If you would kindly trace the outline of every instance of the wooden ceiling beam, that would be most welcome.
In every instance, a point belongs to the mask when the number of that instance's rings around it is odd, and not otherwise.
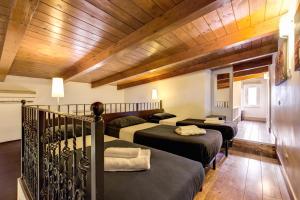
[[[63,78],[67,81],[95,70],[106,64],[109,59],[114,55],[119,52],[128,50],[128,48],[133,49],[139,45],[147,41],[154,40],[163,35],[178,28],[179,27],[200,17],[222,6],[231,0],[185,0],[180,3],[160,16],[154,19],[140,28],[136,31],[132,33],[125,37],[115,44],[106,49],[87,61],[77,65],[71,67],[63,74]]]
[[[245,76],[249,75],[262,73],[267,72],[268,72],[269,68],[268,67],[270,66],[261,66],[263,67],[255,68],[248,70],[236,72],[232,75],[235,77]]]
[[[226,48],[245,43],[256,39],[275,34],[278,31],[279,17],[275,17],[267,21],[249,27],[234,33],[225,36],[216,40],[210,41],[205,44],[197,46],[186,51],[181,52],[161,59],[156,60],[147,64],[139,66],[126,70],[96,81],[92,82],[92,88],[97,87],[123,79],[143,73],[151,70],[156,69],[161,67],[184,62],[194,59],[200,56],[207,55],[215,51]]]
[[[234,81],[241,81],[251,79],[259,78],[263,78],[264,77],[264,73],[260,73],[258,74],[253,74],[244,76],[234,77]]]
[[[257,58],[275,53],[277,50],[277,45],[275,44],[271,44],[273,45],[269,45],[254,49],[243,52],[236,54],[229,55],[218,59],[214,59],[206,62],[199,63],[199,64],[188,67],[181,68],[177,70],[172,70],[172,72],[145,79],[137,81],[130,82],[118,85],[117,86],[118,90],[136,86],[152,82],[169,78],[181,75],[190,73],[201,70],[212,68],[222,67],[225,66],[246,60]]]
[[[244,62],[235,64],[234,66],[233,64],[233,72],[235,72],[247,70],[255,68],[272,64],[272,56],[268,56],[266,57],[265,57],[254,60]]]
[[[30,23],[31,19],[34,14],[40,0],[12,0],[11,2],[10,13],[5,32],[4,41],[3,45],[0,50],[0,81],[4,81],[8,73],[18,51],[21,42]]]

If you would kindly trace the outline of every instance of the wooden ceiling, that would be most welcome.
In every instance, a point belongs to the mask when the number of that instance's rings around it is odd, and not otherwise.
[[[206,68],[211,68],[241,61],[236,56],[240,54],[246,59],[266,55],[276,51],[279,17],[287,12],[288,0],[208,0],[204,1],[194,0],[34,0],[0,0],[0,80],[4,80],[6,74],[32,77],[49,78],[56,76],[62,76],[68,81],[90,82],[95,87],[112,83],[120,86],[126,84],[135,85],[164,77],[173,76]],[[178,71],[177,75],[174,71]]]

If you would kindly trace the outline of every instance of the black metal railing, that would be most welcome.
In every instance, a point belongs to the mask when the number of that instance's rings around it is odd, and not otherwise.
[[[104,149],[104,125],[102,117],[104,107],[103,104],[98,102],[91,105],[91,116],[80,116],[76,114],[70,114],[51,110],[51,107],[43,108],[45,106],[26,106],[24,101],[22,101],[22,135],[21,176],[23,181],[29,192],[32,199],[103,199],[104,183],[103,179],[104,157],[103,153]]]
[[[106,114],[114,113],[129,112],[148,110],[155,109],[161,109],[162,107],[162,102],[161,100],[159,101],[148,102],[130,103],[107,103],[103,104],[104,109],[103,113]],[[89,108],[90,108],[91,104],[63,104],[61,105],[33,105],[30,107],[36,107],[41,109],[45,109],[70,114],[82,116],[88,116],[92,114]]]

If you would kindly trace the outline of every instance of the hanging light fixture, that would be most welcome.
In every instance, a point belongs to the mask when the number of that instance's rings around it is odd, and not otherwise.
[[[158,100],[158,93],[157,89],[152,89],[152,100]]]
[[[59,105],[59,99],[60,97],[64,97],[64,85],[63,80],[64,79],[60,78],[54,77],[56,78],[52,78],[52,97],[56,97],[57,98],[57,102]]]

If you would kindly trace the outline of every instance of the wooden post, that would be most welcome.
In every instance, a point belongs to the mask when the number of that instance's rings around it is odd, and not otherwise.
[[[41,140],[43,134],[45,129],[46,113],[37,109],[36,111],[38,112],[37,125],[38,125],[37,130],[38,131],[37,140],[38,144],[37,147],[38,157],[37,155],[38,160],[38,164],[37,168],[38,174],[37,187],[36,196],[37,194],[37,199],[39,199],[41,198],[40,193],[41,187],[42,189],[43,173],[43,144]]]
[[[20,137],[22,137],[21,144],[21,177],[23,177],[24,169],[24,146],[25,132],[24,127],[25,115],[26,111],[25,113],[25,108],[26,100],[21,100],[22,105],[21,110],[22,115],[21,118],[22,122],[21,120],[22,126],[22,134],[21,132],[22,136]]]
[[[162,102],[162,100],[160,100],[160,109],[163,109]]]
[[[139,103],[136,103],[136,111],[139,111]]]
[[[94,122],[92,122],[91,127],[91,135],[92,139],[91,144],[92,142],[91,149],[91,199],[94,200],[103,200],[104,198],[104,123],[103,119],[101,115],[103,114],[104,108],[103,104],[99,102],[96,102],[91,105],[91,111],[93,112],[94,118]]]

